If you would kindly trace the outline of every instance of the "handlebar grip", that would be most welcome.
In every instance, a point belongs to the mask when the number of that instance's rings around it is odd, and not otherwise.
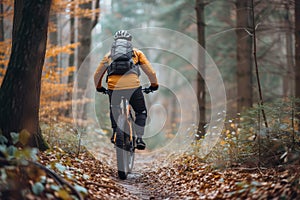
[[[143,89],[142,89],[144,93],[149,94],[151,92],[152,92],[154,91],[149,88],[145,88]]]

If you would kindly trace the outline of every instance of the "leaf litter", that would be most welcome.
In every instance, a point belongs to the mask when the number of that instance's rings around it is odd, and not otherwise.
[[[148,168],[138,180],[136,180],[136,184],[141,183],[144,185],[145,189],[152,191],[153,194],[159,194],[158,199],[296,199],[300,197],[300,166],[280,166],[276,168],[266,168],[262,169],[256,168],[232,168],[218,169],[214,167],[214,165],[206,163],[194,155],[181,155],[166,166],[155,169]]]
[[[137,161],[134,168],[133,174],[129,176],[128,180],[122,181],[117,178],[115,166],[106,164],[106,162],[97,159],[89,151],[85,150],[78,154],[70,153],[65,152],[59,148],[55,148],[50,151],[39,154],[39,163],[54,171],[68,182],[86,199],[198,199],[299,199],[300,195],[300,165],[286,165],[270,168],[249,168],[245,167],[217,168],[212,164],[205,162],[194,155],[174,155],[166,158],[161,155],[152,158],[152,162],[146,161],[143,163],[142,155],[137,155]],[[26,199],[76,199],[67,189],[60,186],[53,180],[40,170],[29,168],[25,170],[28,175],[28,184],[30,192],[26,195]],[[14,170],[6,170],[1,168],[1,176],[3,180],[12,177],[16,178]]]
[[[76,156],[64,155],[60,155],[59,159],[61,164],[66,166],[74,173],[75,179],[73,182],[87,189],[88,193],[84,199],[298,199],[300,196],[300,165],[286,165],[270,168],[249,168],[240,166],[228,168],[216,168],[213,164],[205,162],[196,156],[187,154],[166,156],[160,155],[153,156],[150,160],[145,160],[144,154],[137,154],[133,174],[129,175],[128,179],[124,181],[118,179],[115,166],[98,160],[90,152],[86,151]],[[49,160],[43,164],[48,164],[58,159],[54,153],[41,160]],[[115,159],[106,157],[106,159]]]

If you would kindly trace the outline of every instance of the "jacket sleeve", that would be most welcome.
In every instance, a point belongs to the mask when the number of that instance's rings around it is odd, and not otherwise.
[[[102,79],[104,75],[107,70],[107,68],[109,61],[108,55],[109,54],[105,55],[103,59],[101,61],[96,70],[94,74],[94,83],[96,88],[101,88],[102,86]]]
[[[156,73],[152,67],[151,64],[142,51],[135,49],[135,53],[138,58],[138,61],[142,70],[144,71],[148,78],[151,84],[151,86],[155,86],[154,87],[158,86],[158,82],[157,78]]]

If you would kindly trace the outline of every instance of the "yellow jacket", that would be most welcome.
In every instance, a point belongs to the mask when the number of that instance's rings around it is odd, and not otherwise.
[[[140,86],[140,81],[138,75],[134,73],[129,73],[131,74],[119,75],[109,75],[107,81],[108,89],[113,90],[131,89],[136,88]],[[151,84],[151,86],[158,86],[158,82],[157,79],[156,74],[150,63],[146,57],[143,53],[143,52],[135,48],[133,50],[134,55],[132,59],[135,64],[139,63],[141,69],[144,71],[148,78]],[[102,86],[102,79],[104,75],[107,70],[107,66],[111,63],[110,53],[107,53],[102,60],[96,70],[94,76],[94,81],[96,88],[101,88]]]

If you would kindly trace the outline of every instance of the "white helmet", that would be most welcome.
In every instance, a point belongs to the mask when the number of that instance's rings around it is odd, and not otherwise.
[[[121,39],[125,39],[129,41],[133,40],[132,39],[132,37],[130,33],[129,33],[125,30],[120,30],[116,32],[114,36],[114,40]]]

